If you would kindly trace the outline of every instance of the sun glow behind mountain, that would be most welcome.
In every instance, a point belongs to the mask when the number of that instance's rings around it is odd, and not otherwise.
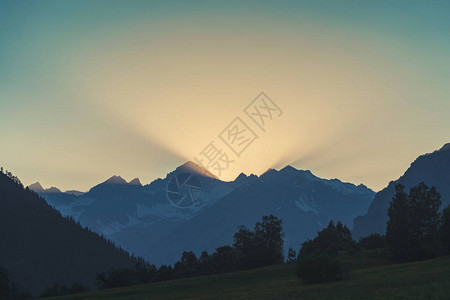
[[[280,168],[287,164],[312,171],[321,177],[338,178],[378,189],[403,172],[414,157],[437,147],[447,141],[449,126],[445,112],[450,109],[448,80],[450,63],[445,53],[450,43],[438,32],[430,37],[426,28],[448,28],[441,7],[435,7],[436,13],[432,19],[420,14],[422,22],[398,18],[403,8],[389,7],[394,17],[385,19],[381,3],[379,8],[341,4],[349,9],[347,13],[330,8],[319,13],[314,5],[286,3],[282,8],[269,3],[187,5],[180,2],[175,5],[133,3],[128,6],[117,2],[90,5],[86,2],[69,2],[70,4],[35,4],[7,7],[14,17],[2,18],[12,31],[6,35],[0,50],[13,58],[7,61],[0,58],[2,89],[1,132],[4,142],[15,147],[2,147],[0,153],[7,167],[16,171],[25,183],[39,180],[45,185],[54,185],[66,189],[84,189],[115,174],[129,178],[140,177],[144,183],[160,177],[186,161],[194,159],[237,116],[242,117],[259,137],[240,157],[232,156],[226,145],[216,142],[235,161],[220,177],[224,180],[233,180],[240,172],[260,174],[269,168]],[[264,133],[247,119],[242,110],[263,90],[285,113],[271,122]],[[363,23],[353,9],[360,13],[370,11]],[[14,128],[15,136],[9,135],[9,128]],[[18,26],[17,20],[28,20]]]

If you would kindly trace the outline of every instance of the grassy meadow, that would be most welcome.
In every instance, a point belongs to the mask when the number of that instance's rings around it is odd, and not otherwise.
[[[450,256],[423,261],[403,264],[392,264],[373,251],[342,258],[344,266],[349,270],[349,278],[343,281],[319,284],[304,284],[296,277],[294,264],[272,266],[246,271],[153,283],[144,285],[104,290],[69,296],[58,297],[52,299],[450,299]]]

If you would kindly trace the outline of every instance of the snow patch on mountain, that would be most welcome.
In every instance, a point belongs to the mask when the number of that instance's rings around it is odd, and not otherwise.
[[[318,214],[318,210],[310,205],[303,199],[301,195],[299,195],[298,198],[297,202],[296,200],[295,203],[296,207],[300,208],[302,211],[307,212],[313,212],[317,215]]]

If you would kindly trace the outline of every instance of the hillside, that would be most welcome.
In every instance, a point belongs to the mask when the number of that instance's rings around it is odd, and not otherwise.
[[[74,220],[62,217],[58,211],[52,208],[40,197],[36,193],[24,188],[5,174],[0,173],[0,267],[7,269],[10,273],[11,280],[16,284],[19,290],[38,294],[45,288],[55,284],[70,285],[76,282],[94,288],[96,274],[114,267],[129,267],[134,265],[136,259],[129,256],[127,252],[117,248],[110,242],[91,231],[77,224]]]
[[[390,202],[395,193],[395,185],[399,183],[405,186],[407,191],[411,187],[424,181],[429,187],[434,186],[440,193],[442,197],[442,201],[441,210],[450,204],[450,144],[446,144],[440,149],[432,153],[421,155],[415,160],[404,174],[397,181],[391,181],[386,188],[377,193],[366,214],[355,218],[353,229],[353,236],[357,238],[368,235],[372,233],[377,233],[384,234],[386,227],[386,223],[388,219],[387,212]]]
[[[224,274],[206,277],[198,277],[117,289],[105,290],[97,292],[64,297],[64,299],[151,299],[300,299],[434,299],[447,299],[450,294],[450,256],[419,262],[391,265],[375,256],[358,255],[354,257],[343,259],[344,264],[352,268],[351,279],[339,282],[320,284],[302,284],[294,274],[294,265],[274,266],[247,271]]]

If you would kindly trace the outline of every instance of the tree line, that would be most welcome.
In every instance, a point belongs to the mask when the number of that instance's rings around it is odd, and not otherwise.
[[[443,255],[450,254],[450,205],[440,211],[442,202],[440,193],[433,187],[430,188],[423,182],[418,185],[410,188],[409,193],[405,193],[405,187],[400,184],[396,186],[396,193],[390,204],[388,211],[388,220],[385,235],[373,234],[362,238],[357,242],[353,240],[349,229],[338,222],[335,226],[333,221],[313,239],[303,243],[297,258],[297,274],[304,282],[314,283],[345,279],[348,274],[337,258],[344,255],[351,255],[362,250],[367,250],[383,248],[387,251],[380,252],[382,256],[398,262],[421,260]]]
[[[261,221],[256,223],[253,230],[251,230],[244,226],[240,226],[234,236],[234,243],[230,247],[229,245],[220,247],[210,254],[204,250],[198,258],[192,251],[187,251],[183,252],[181,258],[173,266],[167,265],[162,265],[158,268],[154,265],[150,264],[142,259],[137,262],[134,268],[113,269],[109,271],[101,273],[97,276],[97,285],[101,288],[108,288],[140,284],[159,281],[203,275],[208,275],[255,268],[270,265],[283,263],[284,259],[283,250],[283,242],[282,221],[273,215],[263,216]]]
[[[14,175],[9,171],[8,170],[4,170],[4,168],[2,167],[0,167],[0,173],[3,174],[4,174],[14,182],[19,185],[23,187],[23,185],[18,177]]]
[[[386,234],[386,238],[392,258],[399,261],[412,261],[430,258],[444,254],[450,250],[450,206],[448,206],[440,212],[440,208],[442,203],[440,193],[433,187],[430,188],[423,182],[418,185],[410,188],[409,193],[404,192],[405,187],[399,184],[395,187],[396,193],[390,204],[388,211],[388,215],[389,219],[387,223]]]
[[[290,247],[285,263],[297,263],[296,275],[307,283],[314,283],[344,279],[350,275],[342,266],[339,257],[353,255],[364,250],[383,249],[382,255],[396,261],[407,261],[430,258],[450,252],[450,205],[440,213],[441,197],[434,187],[429,188],[423,183],[410,189],[409,194],[404,193],[404,187],[399,184],[396,188],[397,193],[391,201],[388,213],[389,218],[386,235],[372,234],[357,241],[353,239],[350,229],[339,221],[335,223],[331,220],[326,228],[320,231],[314,239],[303,242],[297,254],[295,250]],[[137,263],[134,269],[111,270],[97,275],[97,283],[100,288],[108,288],[203,275],[207,275],[255,268],[264,266],[284,263],[282,221],[271,214],[258,221],[252,231],[242,225],[235,234],[233,245],[220,247],[210,254],[203,250],[199,258],[191,251],[183,252],[181,259],[172,266],[163,265],[158,268],[142,260]]]

